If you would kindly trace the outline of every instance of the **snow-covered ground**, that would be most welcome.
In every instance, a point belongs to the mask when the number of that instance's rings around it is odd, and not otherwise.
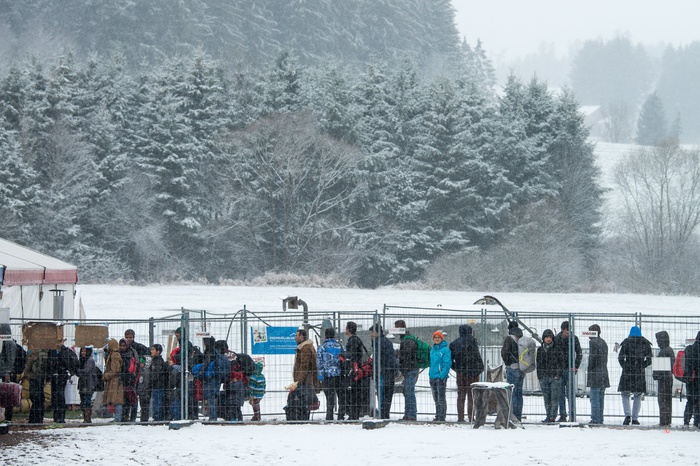
[[[591,464],[639,465],[644,462],[655,464],[697,464],[700,460],[699,432],[672,430],[620,428],[617,421],[615,427],[589,428],[564,428],[527,424],[523,430],[494,430],[490,424],[475,431],[470,425],[444,424],[405,425],[393,423],[383,429],[363,430],[360,425],[250,425],[197,425],[170,431],[167,426],[103,425],[86,428],[66,428],[34,431],[30,434],[14,431],[0,438],[0,464],[24,464],[61,465],[69,463],[170,465],[233,462],[260,464],[320,463],[337,465],[382,464],[388,465],[432,463],[445,465],[471,463],[495,465],[568,465]],[[336,311],[353,310],[372,311],[385,305],[468,309],[484,292],[329,289],[280,287],[260,288],[214,286],[151,286],[143,287],[83,285],[79,290],[88,317],[97,319],[158,317],[185,308],[232,312],[245,306],[256,311],[280,310],[282,296],[297,295],[307,302],[312,310]],[[514,311],[637,312],[697,316],[700,310],[700,297],[675,297],[630,295],[499,293],[497,297]]]
[[[645,463],[657,465],[684,465],[697,464],[700,453],[699,432],[594,428],[559,428],[555,426],[529,426],[525,429],[511,430],[496,430],[488,426],[475,430],[465,425],[404,425],[393,423],[382,429],[364,430],[358,425],[240,425],[230,426],[196,425],[178,430],[168,430],[168,426],[111,426],[50,430],[44,430],[30,440],[20,445],[0,449],[0,463],[11,465],[62,465],[66,464],[157,465],[242,464],[267,465],[314,464],[355,466],[381,464],[386,466],[431,464],[450,465],[476,464],[489,465],[595,465],[638,466]]]

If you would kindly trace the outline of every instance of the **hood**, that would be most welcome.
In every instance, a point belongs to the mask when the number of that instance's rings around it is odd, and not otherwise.
[[[510,329],[509,332],[510,335],[514,335],[515,337],[520,338],[524,335],[523,334],[522,330],[518,327],[514,327]]]
[[[634,327],[631,327],[629,335],[631,337],[641,337],[642,335],[642,333],[640,327],[636,326],[632,326]]]
[[[108,350],[111,352],[115,352],[119,350],[119,344],[116,339],[113,338],[109,340],[107,344]]]
[[[187,339],[187,333],[184,327],[177,327],[174,333],[180,333],[181,337],[181,340],[186,341]]]
[[[263,368],[264,366],[262,362],[261,361],[257,361],[256,363],[255,361],[255,374],[259,374],[258,375],[262,374]]]
[[[670,338],[668,332],[664,331],[660,331],[655,334],[655,335],[659,348],[665,348],[670,346]]]
[[[11,335],[11,328],[9,324],[3,323],[5,324],[0,324],[0,335]]]
[[[696,341],[699,341],[700,343],[700,331],[699,331],[696,336]]]
[[[544,340],[544,338],[548,336],[554,339],[555,336],[553,331],[550,329],[546,329],[545,331],[544,329],[542,336],[542,340]]]
[[[459,333],[460,337],[468,336],[472,336],[473,330],[471,326],[466,324],[464,324],[459,327]]]

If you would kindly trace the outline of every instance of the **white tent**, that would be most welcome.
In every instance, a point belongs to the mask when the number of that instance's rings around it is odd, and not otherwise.
[[[0,308],[9,308],[13,325],[19,318],[21,323],[37,319],[71,319],[76,317],[74,312],[77,279],[77,267],[68,263],[0,238]]]

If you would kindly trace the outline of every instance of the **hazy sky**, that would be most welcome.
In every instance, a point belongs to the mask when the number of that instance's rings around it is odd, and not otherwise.
[[[457,11],[456,18],[457,26],[461,34],[473,46],[479,37],[493,60],[523,56],[536,51],[542,43],[554,44],[558,53],[565,53],[573,42],[600,38],[607,40],[614,38],[618,33],[627,35],[633,43],[656,44],[663,42],[675,45],[684,45],[700,39],[700,0],[465,0],[451,0]]]

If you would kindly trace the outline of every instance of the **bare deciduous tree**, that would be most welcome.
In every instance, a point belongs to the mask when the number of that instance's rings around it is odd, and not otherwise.
[[[620,236],[626,246],[628,264],[639,279],[651,286],[660,286],[662,291],[671,291],[676,288],[680,277],[689,272],[678,268],[687,261],[681,260],[689,254],[695,254],[697,246],[695,235],[700,219],[700,152],[684,150],[671,144],[658,147],[638,149],[616,167],[615,180],[622,196],[622,211],[618,220]]]

